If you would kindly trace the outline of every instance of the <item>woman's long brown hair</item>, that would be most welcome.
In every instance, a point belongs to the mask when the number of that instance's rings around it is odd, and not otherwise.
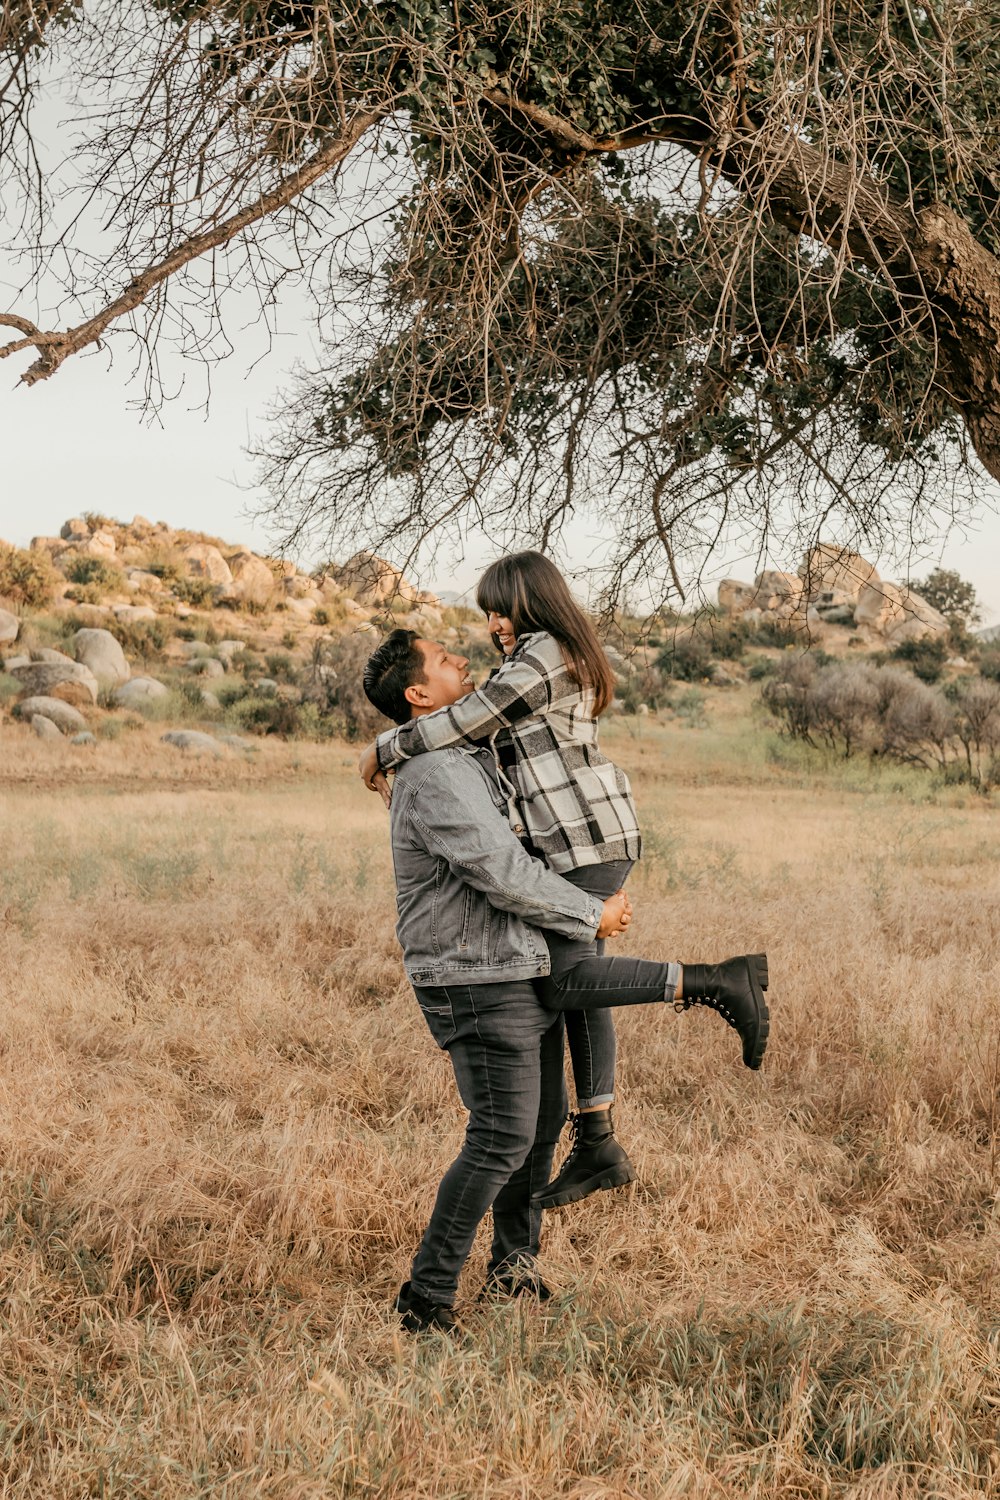
[[[547,557],[536,551],[523,551],[499,559],[487,568],[477,586],[477,603],[484,613],[493,612],[509,620],[517,637],[531,632],[546,631],[559,641],[571,675],[580,687],[590,687],[594,695],[594,716],[601,714],[612,701],[615,685],[613,673],[590,618],[573,597],[562,574]]]

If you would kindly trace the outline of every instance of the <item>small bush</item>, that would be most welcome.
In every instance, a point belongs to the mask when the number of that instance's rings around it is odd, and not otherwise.
[[[298,679],[296,665],[288,655],[283,653],[269,653],[265,658],[267,675],[276,680],[294,684]]]
[[[0,702],[7,702],[16,698],[22,690],[22,685],[16,678],[0,670]]]
[[[890,660],[905,663],[922,682],[933,684],[939,680],[949,653],[948,643],[940,637],[903,641],[890,652]]]
[[[296,736],[301,726],[300,706],[275,696],[262,697],[250,695],[234,703],[228,714],[240,728],[261,735],[277,735],[286,739]]]
[[[322,606],[318,606],[314,609],[312,618],[314,624],[322,626],[327,626],[330,622],[329,610]]]
[[[679,681],[698,682],[711,679],[711,650],[707,641],[697,634],[690,634],[676,637],[656,658],[656,665],[665,675]]]
[[[215,586],[209,579],[197,577],[180,577],[173,582],[172,589],[176,598],[194,608],[204,607],[212,602],[214,594]]]
[[[7,547],[0,543],[0,596],[21,607],[32,609],[42,608],[53,599],[58,581],[58,576],[47,553]]]
[[[119,568],[103,558],[80,555],[71,559],[64,571],[67,580],[74,584],[85,586],[94,586],[105,592],[124,592],[126,587],[125,576]]]

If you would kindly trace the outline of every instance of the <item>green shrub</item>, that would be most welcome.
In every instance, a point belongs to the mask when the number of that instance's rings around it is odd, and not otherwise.
[[[890,659],[907,665],[920,680],[930,684],[938,681],[949,653],[948,643],[942,638],[923,638],[923,639],[903,641],[890,652]]]
[[[679,681],[696,682],[711,679],[711,651],[708,642],[698,634],[692,633],[677,637],[656,657],[656,665],[665,675]]]
[[[317,606],[313,612],[313,623],[324,627],[330,623],[330,618],[328,610],[322,606]]]
[[[67,580],[74,584],[86,586],[96,586],[106,592],[123,592],[126,587],[124,574],[117,566],[102,558],[83,555],[78,555],[70,560],[64,570]]]
[[[229,716],[241,728],[254,733],[264,735],[274,734],[287,739],[295,736],[301,726],[300,706],[276,696],[265,697],[250,695],[235,703],[229,711]]]
[[[214,595],[215,586],[209,579],[197,577],[179,577],[172,583],[172,590],[176,598],[194,608],[199,608],[211,603]]]
[[[268,676],[278,681],[289,683],[296,683],[298,676],[296,666],[291,657],[283,653],[272,652],[266,655],[265,660]]]
[[[22,690],[22,685],[16,678],[5,673],[0,670],[0,702],[7,702],[17,697]]]
[[[53,599],[58,581],[58,576],[47,553],[40,551],[29,551],[0,545],[0,596],[19,606],[34,609],[43,607]]]

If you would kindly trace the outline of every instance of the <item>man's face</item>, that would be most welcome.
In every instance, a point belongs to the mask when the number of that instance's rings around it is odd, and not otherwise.
[[[415,712],[429,712],[452,704],[472,690],[474,683],[468,672],[468,659],[450,652],[441,644],[420,638],[414,643],[423,657],[425,682],[413,685],[406,691]]]

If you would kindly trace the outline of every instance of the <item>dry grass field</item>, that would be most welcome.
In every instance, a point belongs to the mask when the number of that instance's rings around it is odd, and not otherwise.
[[[478,1244],[462,1288],[470,1307],[465,1341],[403,1336],[388,1309],[464,1125],[447,1062],[424,1029],[398,965],[384,812],[355,778],[351,748],[268,743],[253,757],[187,763],[146,729],[77,753],[8,723],[0,733],[0,906],[2,1247],[0,1251],[0,1496],[14,1498],[433,1497],[817,1497],[1000,1496],[1000,880],[997,859],[1000,807],[908,774],[811,763],[752,723],[748,693],[713,694],[706,723],[621,721],[604,738],[635,779],[649,851],[634,879],[634,951],[698,960],[766,946],[771,959],[772,1045],[760,1076],[739,1066],[737,1040],[712,1013],[622,1012],[620,1132],[642,1173],[639,1186],[548,1216],[543,1270],[560,1294],[547,1308],[474,1306],[485,1255]]]

